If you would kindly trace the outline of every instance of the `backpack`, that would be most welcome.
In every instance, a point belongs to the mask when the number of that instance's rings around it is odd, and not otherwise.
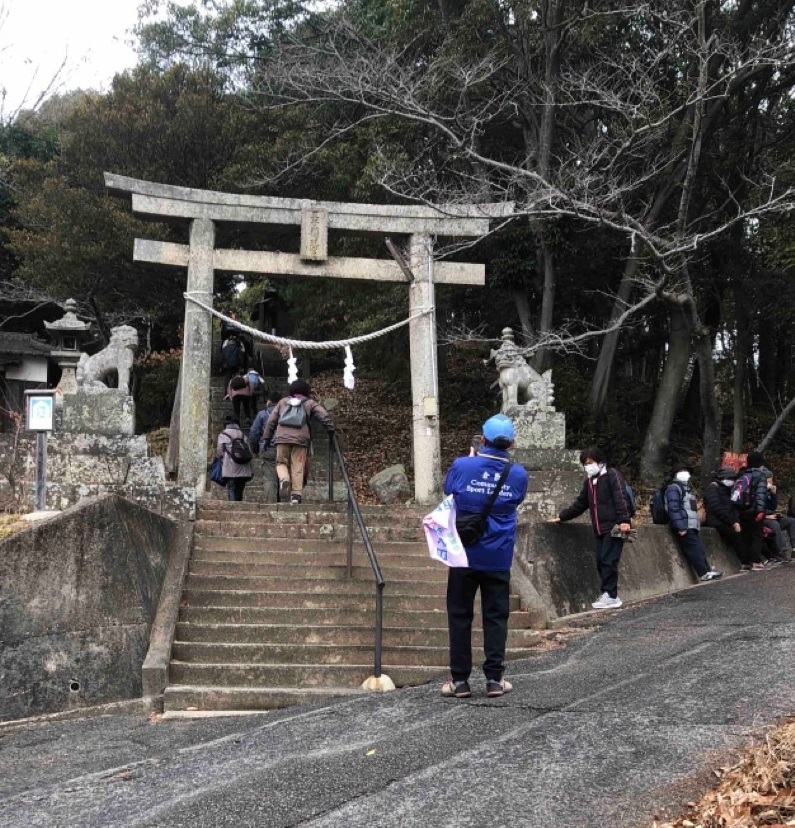
[[[622,482],[625,496],[627,501],[629,516],[631,518],[635,516],[637,509],[636,498],[633,489],[626,481],[622,479]]]
[[[753,472],[746,472],[738,476],[732,487],[731,494],[731,501],[741,510],[749,510],[752,508],[754,499],[753,486]]]
[[[290,397],[283,409],[278,420],[278,425],[290,428],[302,428],[306,425],[307,419],[305,406],[300,398]]]
[[[240,365],[241,357],[241,345],[235,340],[230,340],[222,348],[221,352],[223,364],[229,368],[235,368]]]
[[[667,485],[655,490],[652,496],[650,509],[653,524],[664,525],[669,524],[670,520],[667,508],[666,497],[666,493]]]
[[[253,456],[251,451],[245,440],[241,437],[236,437],[231,439],[231,444],[228,450],[231,457],[234,462],[241,465],[245,465],[251,461]]]

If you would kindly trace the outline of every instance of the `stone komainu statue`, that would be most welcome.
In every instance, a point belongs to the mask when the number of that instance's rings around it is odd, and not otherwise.
[[[512,328],[504,328],[502,334],[503,343],[498,350],[492,350],[488,363],[493,360],[499,372],[498,384],[502,391],[502,412],[507,415],[526,413],[532,415],[539,413],[554,412],[554,388],[551,378],[551,369],[541,374],[534,370],[526,361],[520,350],[514,343]]]
[[[111,335],[109,343],[104,349],[91,356],[83,353],[78,364],[76,374],[78,388],[84,392],[101,393],[109,388],[105,380],[114,372],[118,374],[118,389],[129,393],[131,371],[138,344],[138,335],[135,327],[123,325],[111,329]]]

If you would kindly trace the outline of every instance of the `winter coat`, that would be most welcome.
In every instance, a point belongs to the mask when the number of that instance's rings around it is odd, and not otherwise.
[[[222,476],[226,478],[251,478],[253,475],[251,462],[244,464],[239,464],[234,461],[229,453],[229,449],[233,439],[239,437],[245,439],[240,428],[234,424],[230,424],[219,434],[215,456],[217,458],[222,456]]]
[[[750,472],[752,476],[752,507],[746,511],[755,516],[766,511],[767,489],[767,480],[771,475],[769,470],[761,468],[752,468],[748,467],[740,470],[738,477],[746,473]]]
[[[697,499],[689,483],[683,483],[673,480],[666,489],[666,501],[671,530],[678,531],[690,529],[698,531],[700,527],[698,512]]]
[[[309,423],[310,417],[315,417],[330,433],[334,431],[334,424],[325,408],[313,399],[297,395],[292,395],[301,399],[307,415],[305,425],[300,428],[296,428],[278,425],[278,421],[282,413],[289,404],[287,396],[278,402],[268,418],[263,434],[262,441],[271,441],[275,445],[282,444],[289,444],[303,446],[309,446],[311,442],[311,434]]]
[[[559,513],[560,521],[569,521],[588,510],[595,535],[600,537],[610,532],[614,526],[623,523],[631,523],[629,507],[620,476],[614,469],[606,467],[599,475],[585,480],[578,496],[574,502]]]
[[[732,526],[739,521],[739,513],[736,506],[731,500],[731,488],[718,481],[713,481],[707,487],[704,494],[704,500],[707,517],[704,525],[714,527],[725,525]]]
[[[272,447],[271,443],[264,440],[263,435],[266,424],[272,412],[275,408],[277,404],[273,403],[268,405],[258,412],[251,426],[249,434],[249,445],[252,451],[255,455]]]
[[[525,498],[529,481],[528,473],[521,464],[514,463],[487,518],[485,531],[477,542],[465,548],[470,569],[484,571],[507,571],[511,570],[515,540],[518,506]],[[454,461],[447,474],[444,485],[444,493],[454,495],[457,514],[479,514],[484,509],[509,458],[507,451],[489,447],[473,457],[461,457]]]

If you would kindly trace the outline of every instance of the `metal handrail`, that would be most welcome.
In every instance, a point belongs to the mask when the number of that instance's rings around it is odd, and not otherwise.
[[[352,577],[353,557],[353,520],[356,519],[374,576],[376,585],[375,652],[374,663],[374,674],[376,678],[381,677],[383,625],[383,593],[385,582],[379,565],[354,491],[349,478],[343,454],[336,433],[332,431],[329,435],[329,458],[328,463],[329,501],[333,501],[333,461],[335,453],[338,460],[343,480],[348,492],[347,511],[348,515],[347,528],[347,560],[348,578]]]

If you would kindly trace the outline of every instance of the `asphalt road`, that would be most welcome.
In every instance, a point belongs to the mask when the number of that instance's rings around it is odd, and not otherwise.
[[[439,696],[439,684],[254,716],[192,720],[123,715],[33,725],[0,735],[0,825],[5,827],[192,826],[311,826],[315,828],[442,826],[489,828],[618,828],[651,825],[654,814],[675,814],[710,784],[711,769],[730,760],[752,735],[795,710],[795,564],[766,572],[745,574],[595,617],[599,624],[561,649],[508,665],[515,691],[495,701],[484,698],[482,677],[475,678],[472,700],[450,700]]]

